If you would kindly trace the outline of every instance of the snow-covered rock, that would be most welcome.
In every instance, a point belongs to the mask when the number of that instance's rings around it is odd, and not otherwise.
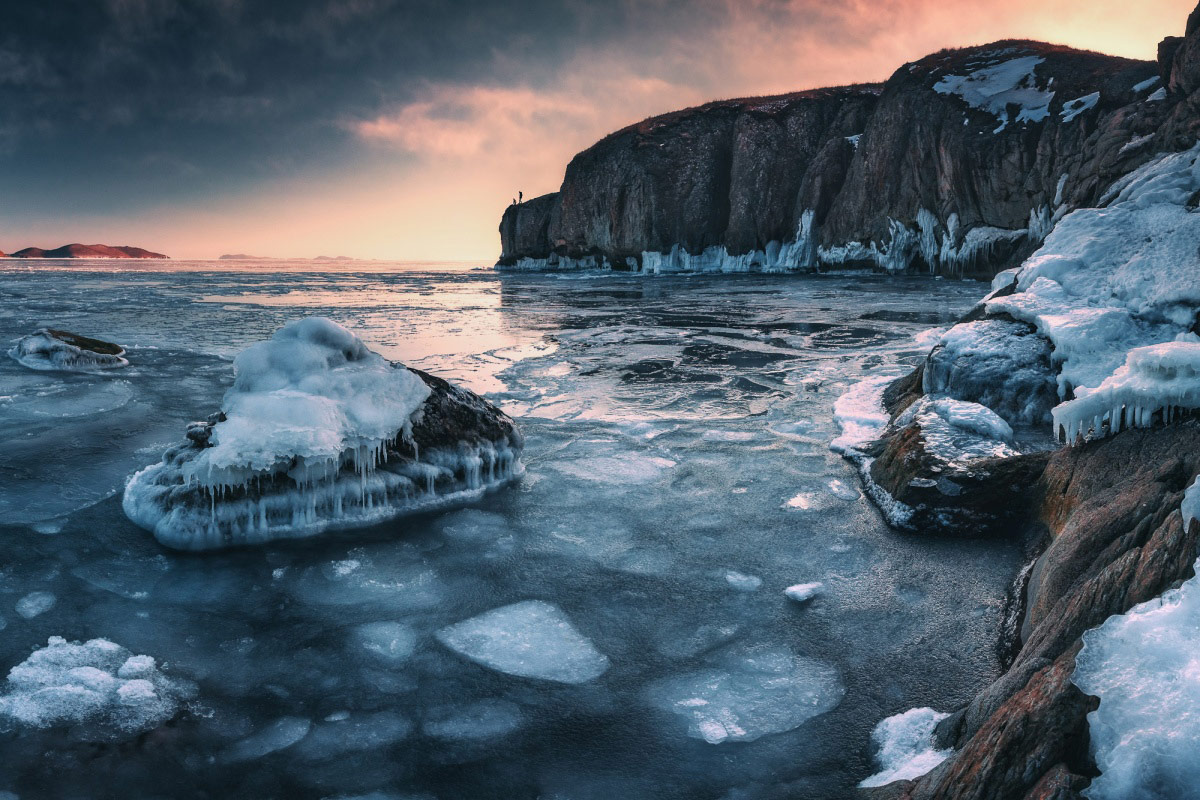
[[[449,649],[488,668],[508,674],[569,684],[585,683],[598,677],[609,668],[609,659],[578,631],[559,608],[543,601],[529,600],[501,607],[444,628],[437,632],[436,638]]]
[[[132,476],[126,487],[123,506],[127,515],[165,544],[178,549],[199,550],[313,535],[327,529],[361,526],[479,496],[520,474],[521,438],[508,418],[479,397],[426,374],[387,362],[344,327],[318,316],[285,325],[270,340],[248,348],[234,360],[235,381],[224,397],[221,413],[188,427],[186,443],[168,450],[162,461]]]
[[[934,728],[949,715],[926,707],[912,709],[884,719],[872,731],[872,742],[876,750],[875,759],[880,771],[860,782],[859,786],[863,788],[877,787],[900,780],[912,780],[925,774],[949,757],[952,751],[936,749],[934,742]]]
[[[52,328],[42,328],[29,335],[20,338],[8,352],[11,357],[23,365],[32,369],[88,372],[127,366],[129,362],[124,357],[125,349],[118,345]]]
[[[84,643],[70,642],[61,637],[50,637],[47,644],[10,670],[0,701],[0,718],[34,727],[75,726],[82,737],[89,740],[104,740],[126,738],[158,726],[175,716],[186,701],[195,695],[196,689],[189,681],[167,677],[151,656],[137,655],[106,639],[94,639]]]

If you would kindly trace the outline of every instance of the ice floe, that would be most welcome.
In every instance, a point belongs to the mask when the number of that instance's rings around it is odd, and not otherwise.
[[[872,742],[876,750],[875,759],[880,771],[859,783],[862,788],[878,787],[900,780],[912,780],[927,773],[951,755],[952,750],[938,750],[933,742],[935,726],[949,715],[929,708],[915,708],[882,720],[872,732]]]
[[[442,740],[464,742],[484,741],[508,736],[518,730],[523,723],[523,716],[519,707],[511,702],[500,700],[483,700],[471,704],[441,708],[428,712],[422,726],[422,732],[427,736]]]
[[[783,593],[789,599],[798,603],[805,603],[814,598],[822,592],[824,587],[822,582],[809,582],[790,586],[785,589]]]
[[[127,737],[153,728],[174,717],[186,701],[195,695],[195,687],[189,682],[165,676],[152,657],[135,654],[106,639],[94,639],[84,643],[70,642],[61,637],[50,637],[47,644],[10,670],[0,701],[0,718],[39,728],[74,725],[84,738],[98,740]]]
[[[798,656],[785,649],[730,650],[717,657],[709,668],[655,681],[647,690],[649,701],[655,707],[679,716],[686,722],[688,735],[716,745],[726,741],[752,741],[766,735],[792,730],[811,718],[831,710],[839,704],[845,691],[837,670],[827,663]]]
[[[508,674],[569,684],[585,683],[598,677],[608,669],[610,660],[573,626],[561,609],[545,601],[529,600],[501,607],[441,629],[436,634],[438,641],[455,652],[488,668]]]

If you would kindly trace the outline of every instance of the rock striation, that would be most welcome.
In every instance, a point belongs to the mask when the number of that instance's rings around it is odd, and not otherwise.
[[[885,83],[814,90],[773,97],[721,101],[652,118],[613,133],[571,159],[559,191],[508,207],[502,219],[500,269],[612,268],[649,272],[680,270],[809,270],[848,267],[988,276],[1032,253],[1056,220],[1072,208],[1096,203],[1103,189],[1160,150],[1182,148],[1195,141],[1196,114],[1185,99],[1200,83],[1189,40],[1165,43],[1158,62],[1137,61],[1020,39],[937,53],[901,67]]]

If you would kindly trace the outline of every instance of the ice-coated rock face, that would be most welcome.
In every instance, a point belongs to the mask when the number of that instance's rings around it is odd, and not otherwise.
[[[872,732],[872,742],[875,748],[875,760],[881,771],[861,781],[859,786],[865,788],[882,786],[900,780],[910,780],[925,774],[942,762],[951,754],[948,750],[938,750],[934,744],[934,730],[937,724],[950,715],[926,707],[912,709],[882,720]]]
[[[52,328],[41,328],[32,334],[20,338],[8,352],[11,357],[26,367],[42,371],[54,370],[87,372],[127,366],[129,362],[124,358],[125,349],[118,345]]]
[[[647,696],[652,705],[686,720],[688,735],[716,745],[726,741],[752,741],[766,735],[792,730],[811,718],[835,708],[846,693],[837,670],[824,662],[798,656],[784,649],[756,649],[745,651],[734,649],[720,654],[709,668],[656,681],[647,689]]]
[[[184,702],[195,695],[196,689],[190,682],[169,677],[160,670],[154,658],[135,654],[106,639],[94,639],[84,643],[70,642],[60,637],[50,637],[47,644],[10,670],[0,701],[0,718],[31,727],[74,726],[78,734],[86,740],[106,740],[127,738],[160,725],[176,715]]]
[[[509,418],[481,398],[427,374],[387,362],[346,329],[324,318],[312,318],[286,325],[268,341],[250,347],[234,360],[235,381],[223,400],[221,412],[188,428],[186,442],[167,451],[162,461],[135,474],[127,484],[123,504],[126,514],[171,548],[201,550],[313,535],[327,529],[369,525],[400,515],[473,498],[519,475],[522,440]]]
[[[530,600],[501,607],[442,629],[437,634],[437,639],[451,650],[488,668],[508,674],[569,684],[585,683],[598,677],[609,668],[609,659],[575,628],[559,608],[543,601]]]

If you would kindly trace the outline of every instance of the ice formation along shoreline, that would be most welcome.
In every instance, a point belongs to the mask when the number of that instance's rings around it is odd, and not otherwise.
[[[341,325],[316,316],[288,324],[267,341],[251,346],[234,360],[235,381],[225,395],[220,413],[187,427],[187,441],[166,451],[162,461],[135,474],[126,485],[123,506],[128,518],[153,533],[160,542],[175,549],[202,550],[308,536],[333,528],[361,527],[402,515],[474,499],[522,474],[520,434],[507,416],[478,396],[425,373],[388,362]]]

